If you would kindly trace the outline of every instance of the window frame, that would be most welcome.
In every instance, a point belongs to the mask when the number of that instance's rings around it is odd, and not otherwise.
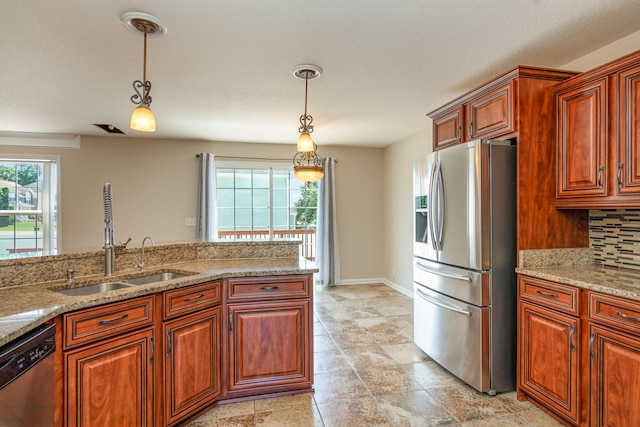
[[[40,210],[0,210],[0,216],[35,215],[42,214],[43,234],[43,246],[39,252],[29,252],[26,254],[4,254],[0,255],[0,259],[22,256],[35,257],[41,256],[54,255],[60,252],[62,247],[62,221],[61,162],[61,155],[44,155],[16,154],[0,153],[0,162],[29,163],[41,163],[45,165],[43,172],[43,185],[42,193],[43,195],[42,205]],[[55,196],[56,200],[52,200],[52,190],[51,186],[55,176]],[[50,169],[50,164],[56,164],[55,175]],[[45,219],[49,226],[45,228]]]

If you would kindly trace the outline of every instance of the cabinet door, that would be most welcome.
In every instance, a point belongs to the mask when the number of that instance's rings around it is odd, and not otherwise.
[[[468,119],[467,129],[469,140],[481,138],[489,138],[495,136],[507,134],[513,130],[513,91],[512,82],[491,91],[467,103]]]
[[[83,347],[73,351],[66,352],[64,356],[66,379],[66,418],[68,427],[81,426],[85,427],[98,426],[151,426],[153,418],[153,332],[151,328],[103,341],[96,345]]]
[[[607,132],[607,78],[602,78],[575,89],[557,94],[558,119],[557,150],[558,182],[557,197],[596,196],[603,196],[607,194]]]
[[[618,151],[619,161],[617,175],[618,194],[640,194],[640,98],[640,67],[636,67],[619,73],[619,140]]]
[[[593,325],[590,330],[591,354],[591,426],[608,426],[631,427],[640,425],[640,360],[640,339]]]
[[[520,372],[519,385],[527,393],[546,404],[557,412],[576,422],[578,417],[578,387],[579,383],[578,372],[578,356],[577,341],[579,336],[578,319],[522,301],[520,309],[520,331],[519,342]]]
[[[194,413],[215,399],[221,393],[220,380],[221,310],[219,307],[192,315],[182,317],[164,324],[165,344],[165,425],[172,425],[182,418]]]
[[[462,139],[463,107],[461,106],[454,110],[433,118],[433,151],[438,150],[453,145],[461,143]]]
[[[228,304],[229,328],[229,394],[251,390],[266,393],[289,389],[310,388],[312,381],[312,371],[310,354],[312,353],[312,327],[309,317],[309,300],[294,300],[283,302],[273,302],[261,304]]]

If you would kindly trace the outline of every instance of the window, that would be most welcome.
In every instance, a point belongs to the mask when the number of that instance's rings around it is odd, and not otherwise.
[[[5,157],[0,159],[0,257],[11,256],[15,254],[22,254],[28,256],[54,254],[57,248],[57,188],[58,176],[57,159],[14,159]]]
[[[240,167],[224,162],[217,162],[216,177],[217,228],[219,239],[246,240],[269,239],[294,239],[303,241],[303,256],[309,259],[315,259],[315,235],[317,212],[317,182],[307,185],[293,178],[293,171],[288,167],[275,165],[265,166],[250,166]]]

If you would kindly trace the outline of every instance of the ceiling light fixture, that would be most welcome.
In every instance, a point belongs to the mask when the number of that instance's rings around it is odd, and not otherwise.
[[[130,125],[131,129],[147,132],[154,132],[156,129],[155,117],[150,107],[152,100],[150,94],[151,86],[151,82],[146,79],[147,34],[161,34],[166,33],[166,26],[157,18],[148,14],[137,12],[130,12],[122,15],[122,20],[127,28],[135,32],[143,33],[144,37],[143,72],[143,79],[133,81],[133,88],[136,93],[130,97],[132,103],[138,105],[134,110],[131,116]]]
[[[314,129],[312,116],[307,113],[308,81],[319,78],[322,72],[321,68],[314,65],[305,64],[294,67],[293,72],[294,76],[305,81],[305,99],[304,114],[300,116],[299,137],[297,143],[297,152],[293,159],[294,173],[295,178],[308,183],[320,180],[324,175],[322,163],[322,159],[316,152],[317,146],[310,135]]]

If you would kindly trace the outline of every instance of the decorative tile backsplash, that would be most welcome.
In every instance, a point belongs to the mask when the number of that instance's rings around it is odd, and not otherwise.
[[[589,235],[590,245],[594,252],[594,261],[605,266],[621,267],[640,270],[640,210],[622,209],[610,209],[605,210],[590,210],[589,217]]]

